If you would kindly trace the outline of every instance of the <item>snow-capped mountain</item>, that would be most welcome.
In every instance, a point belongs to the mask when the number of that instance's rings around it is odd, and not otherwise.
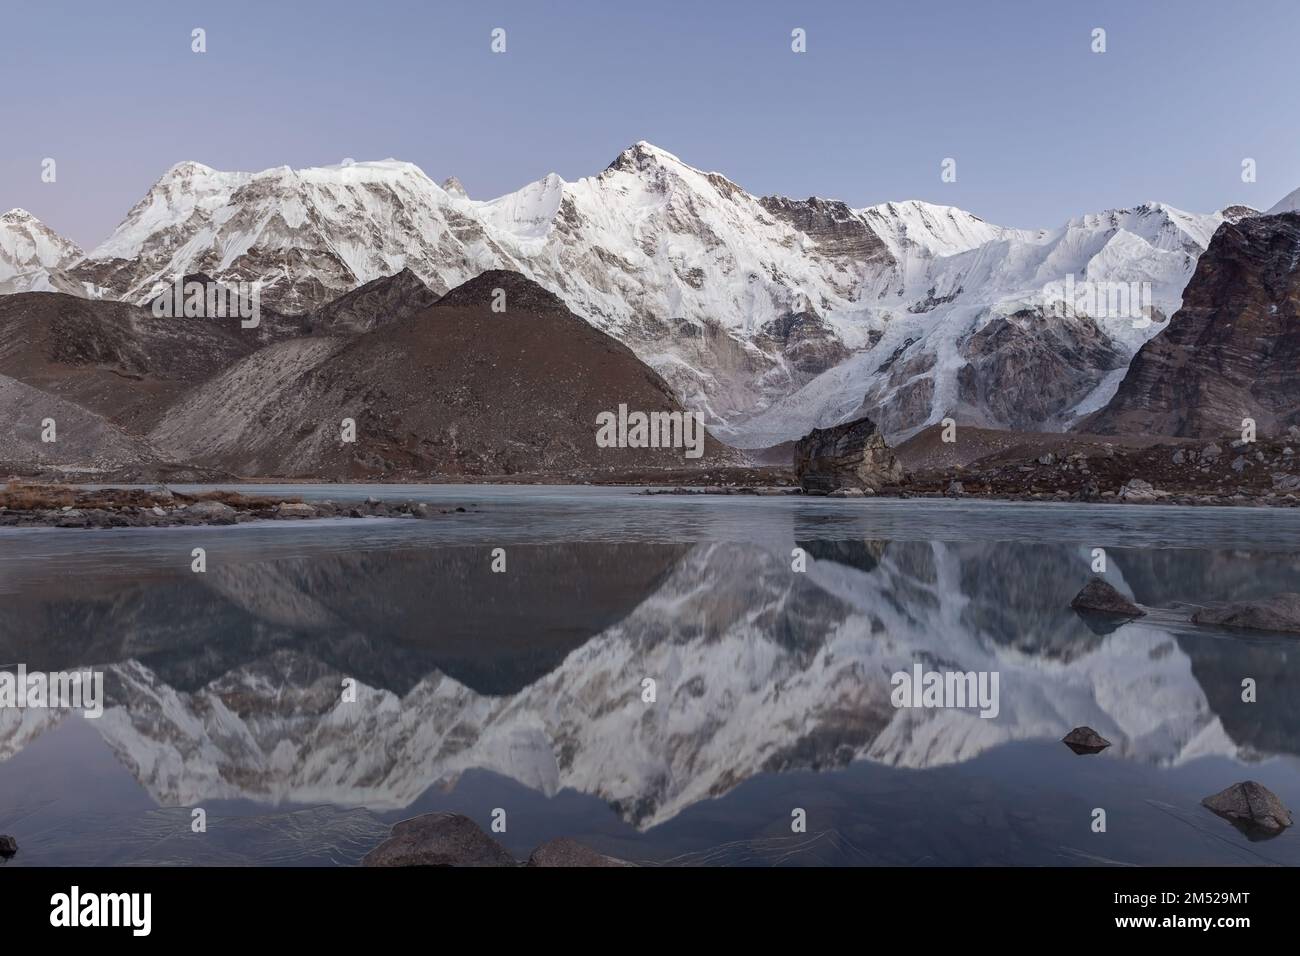
[[[63,238],[38,219],[23,209],[15,208],[0,216],[0,294],[31,291],[50,291],[56,287],[51,277],[83,258],[83,252],[76,244]]]
[[[1266,215],[1271,215],[1283,213],[1300,211],[1300,187],[1290,193],[1267,211]]]
[[[283,166],[258,173],[224,173],[190,161],[171,168],[108,239],[69,272],[79,283],[139,303],[173,275],[203,272],[221,281],[264,281],[263,301],[279,311],[308,311],[373,279],[408,269],[439,293],[492,268],[519,271],[563,297],[574,311],[626,343],[671,384],[686,405],[705,412],[716,434],[744,448],[771,445],[862,412],[874,414],[894,441],[944,417],[991,426],[1061,428],[1108,400],[1133,354],[1179,305],[1182,289],[1224,213],[1193,215],[1159,203],[1083,216],[1052,230],[997,227],[959,209],[910,200],[857,209],[833,200],[754,196],[720,174],[697,169],[642,141],[625,150],[601,173],[570,183],[553,174],[495,200],[473,200],[453,177],[439,186],[412,164],[391,160],[295,170]],[[1141,305],[1150,322],[1105,309],[1043,312],[1067,277],[1077,283],[1145,283]]]
[[[504,260],[480,225],[461,209],[465,206],[410,163],[389,160],[300,170],[278,167],[253,174],[221,172],[191,161],[173,166],[150,190],[106,241],[91,251],[73,272],[80,278],[131,302],[151,300],[158,284],[179,275],[204,273],[220,281],[263,281],[262,301],[283,312],[312,310],[372,279],[396,273],[408,266],[439,293]]]

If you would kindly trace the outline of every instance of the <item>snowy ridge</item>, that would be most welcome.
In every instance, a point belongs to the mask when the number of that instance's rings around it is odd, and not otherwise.
[[[83,257],[82,250],[75,244],[61,237],[38,219],[23,209],[14,208],[0,216],[0,294],[33,291],[50,291],[56,288],[51,275],[66,268]]]
[[[264,280],[263,303],[284,312],[306,312],[366,282],[408,268],[439,294],[489,269],[516,269],[562,297],[575,312],[622,340],[665,377],[685,403],[704,412],[719,436],[742,447],[762,447],[863,412],[875,415],[894,441],[950,414],[960,421],[999,427],[1063,428],[1099,402],[1120,368],[1180,305],[1182,290],[1225,212],[1196,215],[1156,202],[1077,217],[1054,229],[1030,230],[1001,227],[955,207],[908,200],[855,209],[834,200],[753,196],[721,174],[693,167],[644,140],[621,152],[604,171],[570,183],[554,173],[494,200],[473,200],[453,177],[440,187],[413,164],[389,160],[293,170],[283,166],[256,173],[226,173],[189,161],[169,169],[105,242],[68,270],[68,286],[142,303],[172,275],[203,272],[219,280]],[[1017,313],[1043,309],[1045,289],[1070,277],[1081,283],[1149,283],[1151,323],[1136,323],[1131,316],[1068,315],[1036,356],[1029,336],[978,334]],[[1004,405],[1026,410],[1017,418],[988,396],[1022,381],[1038,395],[1048,352],[1066,350],[1078,371],[1041,404],[1009,397]]]

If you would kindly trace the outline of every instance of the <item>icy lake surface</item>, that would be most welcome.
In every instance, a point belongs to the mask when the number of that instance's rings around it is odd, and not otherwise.
[[[107,703],[99,720],[50,709],[0,710],[0,832],[16,836],[21,851],[8,865],[181,863],[356,864],[395,821],[426,812],[455,809],[490,829],[494,810],[505,810],[504,844],[521,859],[544,840],[567,835],[606,853],[647,863],[981,865],[1300,864],[1300,835],[1253,842],[1199,803],[1235,781],[1259,780],[1300,812],[1300,637],[1223,633],[1186,624],[1192,606],[1300,590],[1300,511],[973,502],[638,495],[635,490],[558,486],[241,486],[339,501],[372,495],[467,510],[418,519],[363,519],[149,530],[0,529],[0,669],[103,671]],[[922,669],[998,674],[999,711],[894,706],[891,674]],[[1105,549],[1106,579],[1152,612],[1132,623],[1086,621],[1068,605],[1089,578],[1096,548]],[[1113,743],[1098,756],[1075,756],[1059,738],[1085,724]],[[207,833],[191,832],[193,809],[206,811]],[[205,549],[207,572],[191,572],[192,550]],[[1105,810],[1106,832],[1093,832],[1096,809]],[[492,571],[496,548],[504,549],[505,572]],[[791,831],[799,809],[807,831]]]

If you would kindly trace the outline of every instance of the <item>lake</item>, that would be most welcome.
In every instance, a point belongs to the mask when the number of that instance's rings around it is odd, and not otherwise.
[[[232,527],[104,530],[0,529],[0,669],[23,663],[29,671],[102,670],[107,703],[98,720],[56,709],[0,709],[0,832],[16,836],[21,850],[8,866],[162,864],[355,865],[393,822],[436,809],[464,812],[486,829],[503,810],[506,830],[494,835],[522,860],[540,842],[563,835],[627,860],[673,865],[1300,864],[1296,833],[1254,842],[1199,805],[1202,797],[1252,778],[1300,809],[1300,638],[1220,632],[1185,624],[1189,606],[1300,590],[1300,511],[1285,510],[780,497],[642,495],[625,489],[579,487],[262,485],[237,489],[343,500],[371,495],[466,510],[432,518],[267,522]],[[966,707],[895,707],[893,674],[923,671],[997,674],[997,715]],[[1105,549],[1106,579],[1153,612],[1133,622],[1084,621],[1068,605],[1090,576],[1096,547]],[[1085,724],[1113,742],[1101,755],[1076,756],[1059,738]],[[206,812],[207,832],[191,832],[193,809]],[[207,571],[191,571],[192,549],[202,547]]]

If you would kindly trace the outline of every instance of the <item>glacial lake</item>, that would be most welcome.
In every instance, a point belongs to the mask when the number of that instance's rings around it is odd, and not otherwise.
[[[630,861],[676,865],[1298,865],[1300,834],[1254,842],[1200,805],[1201,798],[1245,779],[1259,780],[1300,813],[1300,638],[1220,632],[1184,624],[1189,606],[1300,590],[1300,511],[1287,510],[637,494],[637,490],[545,486],[239,486],[338,501],[373,495],[468,510],[430,518],[251,523],[234,527],[100,530],[0,529],[0,669],[103,671],[107,701],[100,719],[52,709],[0,710],[0,832],[15,835],[21,850],[6,866],[171,864],[354,865],[394,822],[428,811],[461,811],[489,830],[496,810],[505,810],[506,832],[494,835],[521,860],[538,844],[561,835]],[[998,674],[998,712],[893,706],[891,675],[915,667]],[[1153,611],[1147,618],[1104,626],[1079,618],[1068,604],[1090,577],[1094,548],[1105,549],[1108,580]],[[1113,742],[1101,755],[1076,756],[1059,739],[1084,724]],[[191,832],[193,809],[206,811],[207,832]],[[206,550],[206,572],[191,571],[193,548]],[[495,548],[505,549],[505,573],[492,571]],[[1243,701],[1243,680],[1254,680],[1256,701]],[[795,548],[806,554],[806,571],[792,570]],[[806,817],[806,832],[791,831],[796,809]]]

